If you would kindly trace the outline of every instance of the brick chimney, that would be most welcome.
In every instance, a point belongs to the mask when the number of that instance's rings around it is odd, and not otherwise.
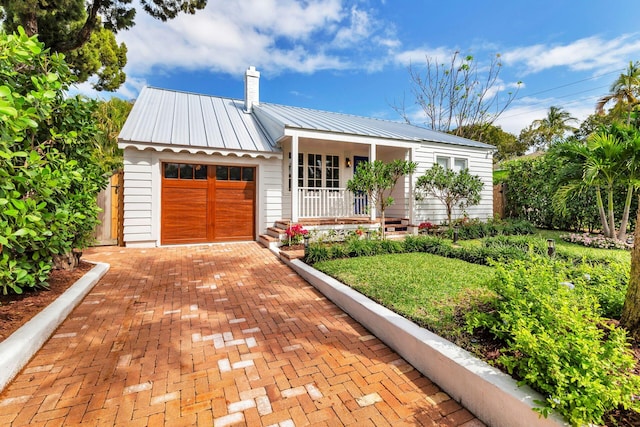
[[[250,66],[245,73],[245,111],[251,114],[253,105],[259,105],[259,86],[260,72],[256,70],[254,66]]]

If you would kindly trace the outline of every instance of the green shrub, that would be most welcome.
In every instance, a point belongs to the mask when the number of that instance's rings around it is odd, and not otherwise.
[[[604,317],[616,319],[620,318],[625,299],[627,286],[629,281],[630,267],[628,263],[613,262],[608,264],[583,262],[574,266],[573,263],[567,263],[566,267],[566,273],[568,277],[568,281],[572,283],[577,291],[589,294],[596,298],[598,302],[598,314]]]
[[[547,253],[547,243],[545,239],[529,236],[515,235],[517,236],[503,236],[489,237],[482,240],[482,246],[486,248],[515,248],[526,253],[530,251],[540,255]]]
[[[625,331],[612,326],[598,314],[600,308],[593,294],[581,291],[569,283],[572,278],[566,274],[565,264],[540,257],[496,266],[497,274],[490,287],[498,296],[494,303],[494,310],[469,316],[469,329],[485,328],[506,344],[502,355],[498,360],[507,370],[542,393],[546,397],[539,411],[546,416],[552,410],[556,410],[573,424],[602,423],[602,417],[607,411],[621,407],[640,409],[640,405],[633,400],[640,392],[640,378],[633,373],[635,360],[629,348]]]
[[[502,235],[517,235],[534,234],[536,230],[532,223],[524,220],[496,220],[494,219],[484,222],[478,219],[467,220],[457,221],[458,239],[463,240],[479,239],[486,237]],[[449,229],[445,232],[448,238],[453,239],[454,235],[454,229]]]
[[[52,54],[34,36],[29,38],[21,28],[18,34],[0,34],[0,147],[0,287],[5,294],[9,292],[21,293],[25,289],[45,286],[55,256],[70,255],[74,249],[86,247],[92,240],[93,231],[98,221],[96,195],[106,183],[94,139],[98,131],[94,119],[95,103],[78,96],[70,97],[68,91],[74,78],[62,55]]]

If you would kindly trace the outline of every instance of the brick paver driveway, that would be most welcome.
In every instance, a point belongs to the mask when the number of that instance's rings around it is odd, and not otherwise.
[[[111,263],[111,269],[0,396],[0,425],[141,425],[257,426],[350,425],[368,426],[409,425],[482,426],[473,416],[322,295],[256,242],[220,245],[148,249],[96,248],[85,252],[86,259]]]

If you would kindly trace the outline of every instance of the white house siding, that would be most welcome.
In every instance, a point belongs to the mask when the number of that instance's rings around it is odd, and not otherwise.
[[[467,158],[470,174],[480,176],[484,184],[481,194],[481,200],[479,205],[467,208],[466,212],[470,217],[485,220],[493,217],[493,201],[492,154],[487,148],[481,148],[465,147],[446,144],[421,143],[414,151],[413,160],[419,164],[414,176],[414,180],[423,175],[425,171],[433,166],[437,156],[448,156],[452,158]],[[416,201],[414,205],[414,223],[425,221],[440,223],[446,220],[446,211],[443,204],[432,196],[420,201]],[[454,218],[459,216],[463,213],[457,207],[454,211]]]
[[[399,179],[391,194],[394,203],[384,211],[387,218],[409,218],[411,195],[410,177],[409,176]],[[378,156],[378,160],[389,162],[399,159],[410,160],[410,156],[407,150],[395,149],[399,151],[385,155]]]
[[[160,246],[161,196],[161,166],[165,162],[204,164],[253,166],[257,167],[256,235],[264,234],[269,226],[282,217],[281,202],[282,191],[281,172],[281,159],[275,158],[270,159],[246,157],[199,154],[147,151],[141,151],[128,147],[125,154],[124,183],[125,189],[124,239],[127,246],[138,247]]]
[[[124,240],[128,246],[151,246],[154,242],[152,217],[153,179],[152,157],[151,152],[134,150],[129,148],[125,150],[124,173]]]

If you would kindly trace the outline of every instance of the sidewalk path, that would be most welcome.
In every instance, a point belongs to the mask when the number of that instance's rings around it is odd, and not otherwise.
[[[256,242],[200,246],[142,249],[108,247],[87,249],[85,259],[111,263],[111,269],[0,396],[0,426],[120,425],[125,426],[306,426],[452,426],[477,427],[483,424],[317,291]]]

